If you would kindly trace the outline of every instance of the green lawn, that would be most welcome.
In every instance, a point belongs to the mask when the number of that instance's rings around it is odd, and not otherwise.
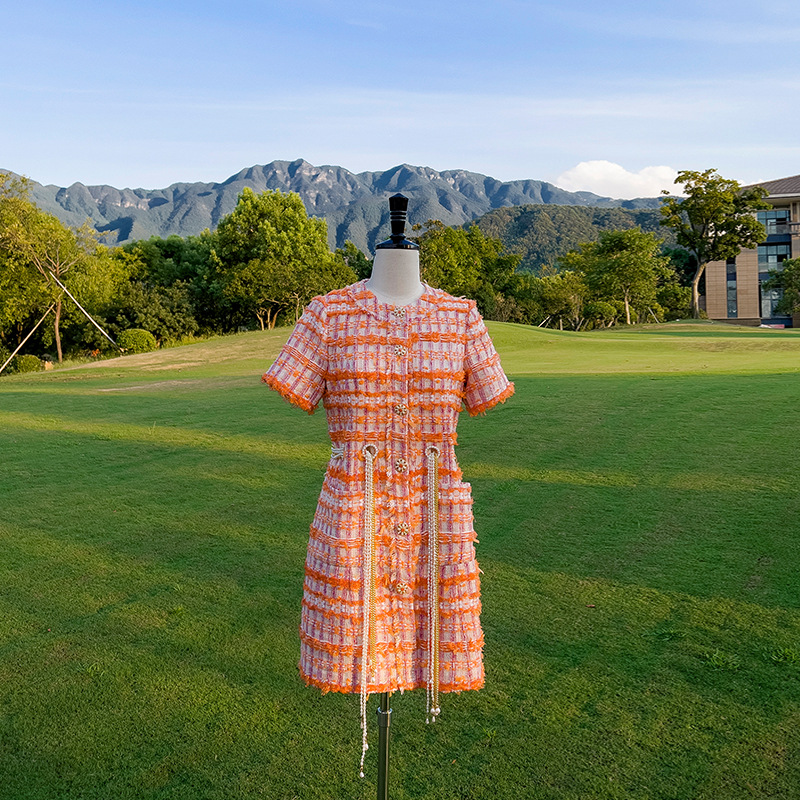
[[[473,489],[483,583],[486,689],[443,696],[441,724],[424,725],[424,691],[393,697],[392,799],[737,800],[744,798],[800,798],[800,460],[800,333],[683,324],[577,334],[493,323],[489,326],[518,394],[484,417],[463,419],[458,436],[461,466]],[[289,333],[285,330],[236,336],[52,373],[0,378],[0,792],[2,800],[242,800],[249,798],[328,800],[375,797],[376,745],[368,752],[368,778],[359,781],[358,698],[306,689],[297,675],[300,604],[307,533],[329,452],[323,413],[307,417],[260,384],[258,378]]]

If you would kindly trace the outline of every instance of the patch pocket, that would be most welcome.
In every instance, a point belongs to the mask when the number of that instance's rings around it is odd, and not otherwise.
[[[440,564],[445,565],[474,561],[476,557],[474,542],[476,538],[474,527],[470,484],[459,482],[448,488],[440,487],[439,510],[440,550]]]

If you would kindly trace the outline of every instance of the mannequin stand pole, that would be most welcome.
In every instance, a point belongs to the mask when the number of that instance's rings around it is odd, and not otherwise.
[[[388,800],[389,760],[389,729],[392,710],[390,706],[390,692],[382,692],[380,696],[379,707],[377,711],[379,731],[378,752],[378,772],[377,795],[378,800]]]

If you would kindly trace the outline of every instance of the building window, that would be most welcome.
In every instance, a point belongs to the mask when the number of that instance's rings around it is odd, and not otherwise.
[[[791,257],[791,243],[776,243],[774,244],[764,244],[758,246],[759,284],[759,294],[761,302],[761,317],[765,319],[776,317],[775,307],[783,295],[783,289],[764,290],[763,284],[770,276],[770,271],[780,271],[782,267],[782,262]]]
[[[727,315],[728,318],[737,318],[738,314],[737,293],[736,264],[735,259],[729,259],[726,263],[726,283]]]
[[[773,318],[779,316],[775,311],[775,307],[783,295],[783,289],[764,290],[762,286],[762,281],[759,281],[759,285],[761,301],[761,315],[762,319]]]
[[[758,245],[758,260],[759,272],[767,272],[772,269],[777,269],[779,264],[785,260],[791,257],[791,243],[776,243],[774,244],[764,244]]]
[[[774,210],[762,211],[757,212],[757,218],[765,227],[767,236],[782,234],[789,234],[790,213],[789,209],[772,209]]]

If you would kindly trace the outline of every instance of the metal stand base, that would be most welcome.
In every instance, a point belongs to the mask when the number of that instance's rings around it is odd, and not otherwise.
[[[388,800],[389,766],[389,729],[392,710],[390,706],[390,692],[382,692],[380,696],[379,707],[377,711],[379,731],[378,752],[378,772],[377,795],[378,800]]]

